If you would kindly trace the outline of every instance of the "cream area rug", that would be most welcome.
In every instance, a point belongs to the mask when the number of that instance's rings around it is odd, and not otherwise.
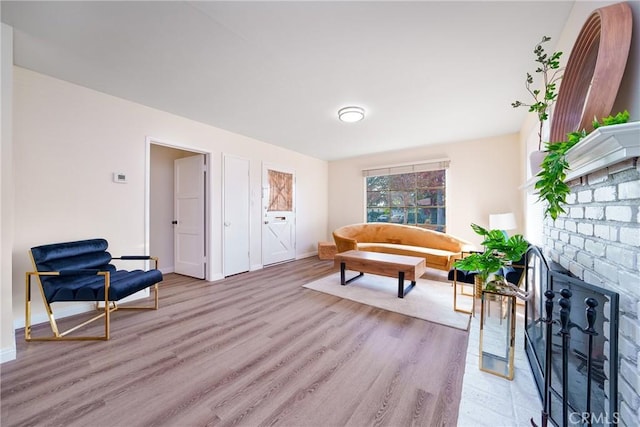
[[[391,311],[463,330],[468,330],[470,315],[453,311],[453,288],[450,282],[445,282],[422,278],[418,280],[412,290],[403,298],[397,298],[398,279],[368,274],[344,286],[340,285],[340,273],[338,272],[302,286],[303,287]],[[471,303],[470,297],[459,296],[459,307],[469,299],[469,308]],[[347,271],[347,280],[358,273]],[[405,286],[411,284],[407,280]]]

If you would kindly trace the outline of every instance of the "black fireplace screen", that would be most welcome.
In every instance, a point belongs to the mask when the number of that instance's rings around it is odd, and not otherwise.
[[[617,342],[619,297],[617,293],[589,284],[573,276],[557,264],[548,265],[538,248],[532,247],[527,255],[526,290],[534,293],[533,298],[527,302],[525,309],[525,349],[540,394],[544,402],[545,392],[545,373],[550,373],[547,401],[548,419],[556,425],[581,425],[585,424],[598,425],[616,424],[617,418],[617,370],[618,348]],[[551,319],[547,319],[545,304],[548,300],[553,302]],[[551,349],[547,350],[547,327],[550,323]],[[593,307],[590,322],[586,313],[589,306]],[[567,316],[563,326],[561,312],[562,308]],[[547,290],[553,291],[554,295],[544,296]],[[549,359],[551,370],[545,370]]]

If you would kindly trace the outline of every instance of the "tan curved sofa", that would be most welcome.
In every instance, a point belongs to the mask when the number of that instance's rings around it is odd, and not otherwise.
[[[427,267],[448,271],[452,268],[453,261],[461,257],[461,252],[470,250],[474,247],[471,243],[447,234],[418,227],[391,223],[363,223],[344,226],[337,229],[332,233],[338,252],[344,252],[350,250],[358,250],[421,257],[425,258]]]

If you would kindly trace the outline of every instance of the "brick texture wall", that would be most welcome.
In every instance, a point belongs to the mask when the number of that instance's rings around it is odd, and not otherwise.
[[[556,220],[547,219],[544,226],[545,244],[544,254],[584,281],[620,293],[619,352],[619,411],[620,425],[631,426],[640,426],[640,183],[640,165],[636,157],[571,182],[572,193],[568,197],[567,213]]]

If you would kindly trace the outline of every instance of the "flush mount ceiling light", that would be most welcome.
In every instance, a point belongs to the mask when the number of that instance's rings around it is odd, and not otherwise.
[[[364,109],[360,107],[352,106],[341,108],[338,112],[338,116],[341,121],[350,123],[359,121],[364,119],[365,113]]]

